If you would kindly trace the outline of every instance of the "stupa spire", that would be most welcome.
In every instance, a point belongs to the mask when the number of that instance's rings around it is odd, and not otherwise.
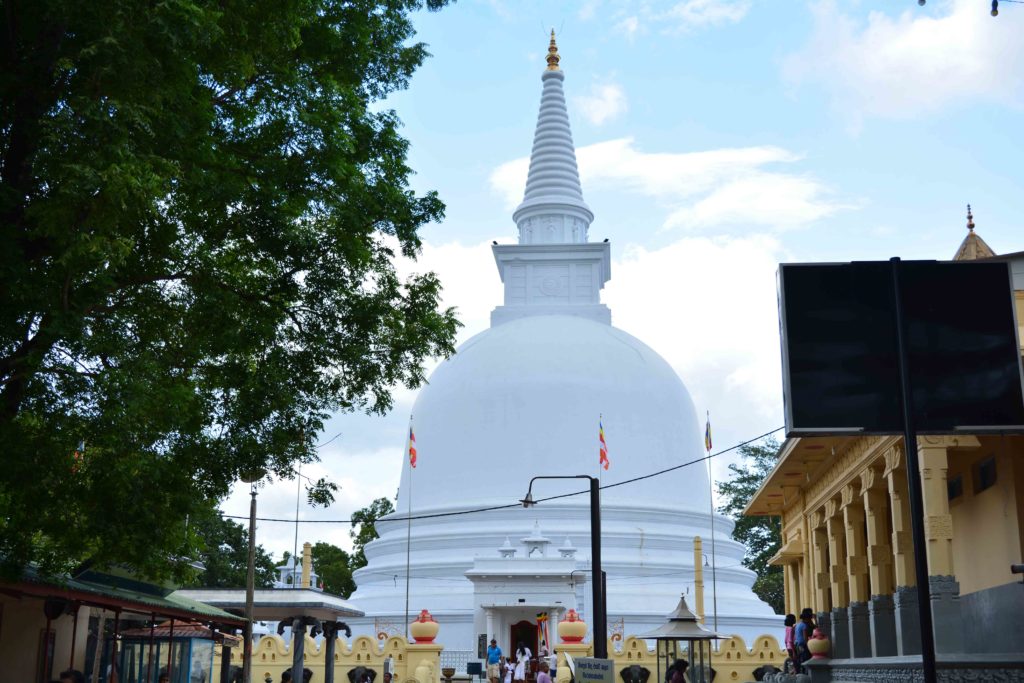
[[[548,65],[547,70],[552,71],[558,71],[559,69],[560,56],[558,53],[554,28],[552,29],[548,51],[548,55],[546,59]]]
[[[528,177],[523,201],[512,215],[518,227],[520,244],[557,243],[587,243],[588,228],[593,219],[593,214],[583,199],[576,158],[563,88],[564,74],[560,67],[560,59],[553,29],[546,57],[548,67],[542,74],[543,86],[540,107],[531,155]]]
[[[542,95],[523,201],[512,214],[519,231],[519,244],[493,245],[492,250],[504,287],[504,302],[491,313],[492,326],[531,315],[564,315],[581,317],[610,325],[610,311],[600,300],[600,291],[611,276],[609,240],[597,243],[588,242],[588,230],[594,216],[584,201],[563,89],[564,73],[561,69],[557,43],[552,30],[547,56],[547,67],[542,73]]]

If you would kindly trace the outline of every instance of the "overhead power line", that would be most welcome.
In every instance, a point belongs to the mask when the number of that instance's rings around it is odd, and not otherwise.
[[[629,479],[600,486],[602,490],[617,487],[656,477],[690,466],[707,461],[713,458],[730,452],[765,438],[780,431],[785,427],[778,427],[762,434],[711,454],[700,457],[681,464]],[[521,503],[512,503],[457,511],[397,517],[390,517],[381,521],[394,522],[439,518],[473,514],[520,507]],[[304,519],[257,517],[257,521],[296,524],[354,524],[352,519]],[[590,493],[588,489],[536,499],[537,503],[577,496]],[[250,519],[246,516],[221,514],[222,517],[232,519]]]

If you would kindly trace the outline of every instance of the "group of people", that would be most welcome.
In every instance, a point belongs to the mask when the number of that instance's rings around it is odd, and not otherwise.
[[[487,677],[490,683],[525,683],[529,670],[529,663],[533,658],[533,652],[520,640],[512,656],[506,657],[493,637],[487,650]],[[551,655],[545,641],[541,641],[538,656],[538,668],[536,678],[536,683],[552,683],[553,672],[550,661]]]
[[[814,612],[809,608],[804,608],[801,612],[799,622],[794,614],[790,614],[785,617],[785,646],[793,665],[794,673],[803,673],[803,663],[812,657],[807,645],[816,627],[814,620]]]

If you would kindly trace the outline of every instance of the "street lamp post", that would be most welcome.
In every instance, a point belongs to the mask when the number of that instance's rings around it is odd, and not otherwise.
[[[592,599],[594,612],[593,618],[594,648],[594,657],[603,659],[607,659],[607,618],[603,574],[601,566],[601,529],[600,506],[600,484],[598,478],[587,475],[555,475],[553,476],[536,476],[531,479],[526,496],[521,501],[525,509],[535,505],[532,495],[532,486],[535,481],[543,479],[585,479],[589,481],[591,528]]]
[[[245,640],[243,648],[243,683],[251,683],[251,673],[254,597],[255,569],[255,550],[256,502],[257,491],[255,481],[251,485],[251,494],[249,528],[249,539],[245,607],[245,616],[246,622],[244,630]]]
[[[248,536],[248,554],[245,609],[245,615],[246,623],[244,629],[245,640],[243,646],[243,683],[251,683],[252,649],[255,571],[255,559],[256,507],[257,483],[265,476],[266,471],[262,469],[243,472],[240,480],[251,485],[250,493],[251,497]]]

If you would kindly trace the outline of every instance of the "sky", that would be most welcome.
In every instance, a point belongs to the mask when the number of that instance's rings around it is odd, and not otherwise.
[[[549,34],[555,28],[585,199],[595,214],[589,238],[612,242],[612,278],[602,293],[615,325],[640,338],[667,359],[685,383],[699,413],[710,412],[716,451],[783,425],[776,281],[778,263],[889,259],[949,259],[966,233],[966,204],[972,204],[977,233],[999,254],[1024,250],[1022,172],[1024,165],[1024,4],[1001,2],[999,17],[989,16],[990,0],[894,0],[577,0],[461,0],[439,12],[416,14],[417,37],[432,55],[415,74],[409,88],[384,102],[402,118],[416,191],[437,190],[448,207],[444,221],[423,228],[424,249],[415,263],[400,263],[402,272],[436,271],[444,284],[444,304],[456,306],[463,324],[459,342],[487,328],[502,291],[489,244],[517,241],[511,212],[522,199]],[[326,476],[341,487],[333,506],[313,510],[297,497],[296,481],[271,482],[259,490],[259,517],[295,519],[297,502],[301,525],[260,521],[256,540],[276,556],[308,540],[351,547],[348,524],[312,520],[342,520],[377,497],[395,498],[414,391],[399,387],[393,412],[386,416],[337,415],[322,434],[321,461],[302,472],[313,479]],[[221,505],[226,515],[248,516],[249,495],[242,486]],[[732,455],[714,460],[715,479],[727,477]],[[606,434],[614,461],[614,434]]]

